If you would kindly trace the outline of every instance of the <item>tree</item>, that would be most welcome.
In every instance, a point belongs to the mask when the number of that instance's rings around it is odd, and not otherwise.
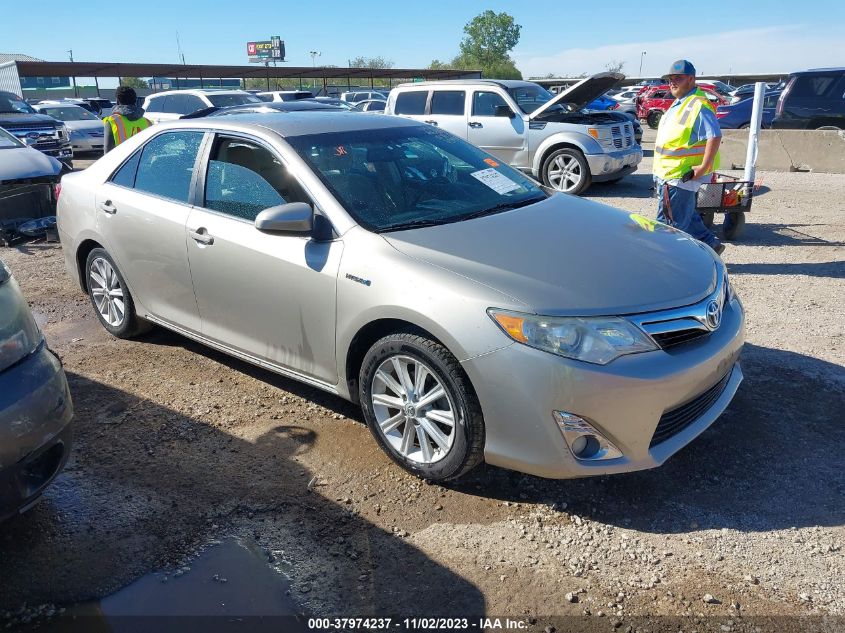
[[[354,68],[386,69],[394,67],[394,62],[381,56],[373,57],[367,57],[359,56],[349,61],[349,67]]]
[[[134,88],[149,89],[149,85],[148,82],[138,77],[120,77],[119,80],[119,85]]]
[[[604,66],[608,72],[621,72],[625,64],[625,61],[616,60],[612,60]]]
[[[510,61],[509,53],[518,43],[520,36],[521,26],[516,24],[512,16],[504,12],[497,14],[490,9],[474,18],[464,26],[465,37],[460,44],[460,56],[469,60],[476,60],[483,66],[495,64],[500,64],[506,60]]]

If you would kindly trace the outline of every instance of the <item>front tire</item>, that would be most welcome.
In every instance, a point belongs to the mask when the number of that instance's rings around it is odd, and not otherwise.
[[[589,166],[584,156],[579,150],[572,148],[564,148],[551,152],[544,162],[541,170],[542,174],[543,184],[558,191],[575,195],[580,195],[590,186],[592,178]]]
[[[445,481],[457,479],[483,461],[484,425],[480,405],[466,375],[453,355],[441,344],[426,337],[409,332],[400,332],[383,337],[370,348],[363,361],[359,377],[359,397],[367,425],[381,447],[397,464],[416,476],[433,481]]]
[[[111,256],[103,248],[95,248],[88,255],[85,268],[86,284],[91,301],[98,319],[103,327],[117,338],[130,338],[150,329],[151,325],[137,316],[133,299],[120,272]]]

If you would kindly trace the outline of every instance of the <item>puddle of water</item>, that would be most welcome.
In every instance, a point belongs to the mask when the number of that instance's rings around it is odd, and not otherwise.
[[[270,566],[263,551],[253,542],[229,539],[208,549],[190,563],[190,570],[177,576],[160,572],[148,574],[121,590],[97,602],[73,605],[62,616],[49,623],[49,630],[66,633],[110,631],[116,633],[136,633],[200,630],[211,633],[235,631],[307,631],[305,619],[296,616],[298,608],[288,595],[289,581]]]

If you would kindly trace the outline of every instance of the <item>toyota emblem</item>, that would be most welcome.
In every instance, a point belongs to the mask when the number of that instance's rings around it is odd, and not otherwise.
[[[706,307],[706,324],[711,331],[717,329],[720,325],[722,313],[722,307],[717,301],[711,300]]]

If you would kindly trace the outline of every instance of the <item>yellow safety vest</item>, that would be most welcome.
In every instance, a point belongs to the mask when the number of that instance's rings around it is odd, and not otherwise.
[[[131,120],[124,116],[119,114],[113,114],[104,118],[104,121],[109,123],[116,146],[150,126],[151,122],[143,117],[135,120]]]
[[[705,93],[700,89],[696,89],[693,93],[686,97],[680,106],[662,116],[659,123],[654,152],[653,174],[664,180],[680,178],[692,168],[702,164],[707,140],[703,138],[694,144],[689,143],[698,116],[704,106],[714,110]],[[718,151],[714,160],[713,171],[718,168],[720,159]]]

